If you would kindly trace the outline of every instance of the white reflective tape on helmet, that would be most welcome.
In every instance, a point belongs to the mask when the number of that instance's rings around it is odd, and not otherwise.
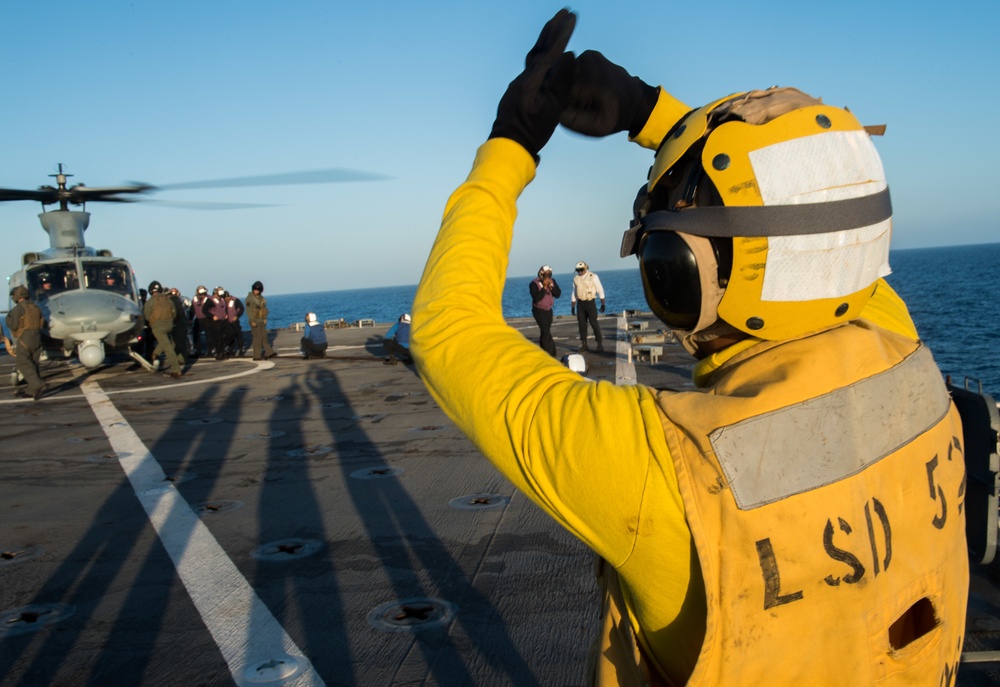
[[[869,135],[864,130],[856,131],[832,131],[786,141],[751,151],[749,157],[764,205],[782,205],[811,203],[857,197],[875,193],[886,188],[885,173],[880,159]]]
[[[808,236],[784,237],[769,238],[766,266],[761,301],[802,301],[846,296],[870,285],[878,279],[891,273],[888,261],[892,222],[888,220],[877,225],[855,230]]]
[[[874,194],[886,188],[884,169],[869,135],[863,131],[832,131],[782,142],[750,152],[749,157],[764,205],[792,205],[840,200]],[[888,254],[891,235],[891,218],[873,225],[851,230],[804,236],[779,236],[770,238],[761,301],[803,301],[844,296],[861,290],[890,273]]]

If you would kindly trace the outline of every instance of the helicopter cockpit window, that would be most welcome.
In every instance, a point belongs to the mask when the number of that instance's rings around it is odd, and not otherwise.
[[[87,289],[97,289],[127,295],[132,293],[130,278],[130,271],[124,264],[112,263],[83,263]]]
[[[65,291],[79,288],[76,264],[72,262],[65,263],[54,263],[39,266],[30,270],[28,274],[28,285],[35,299],[42,299]]]

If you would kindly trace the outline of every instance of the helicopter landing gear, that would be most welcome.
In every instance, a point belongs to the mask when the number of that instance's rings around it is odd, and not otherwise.
[[[144,367],[148,372],[156,372],[159,366],[152,363],[130,348],[128,352],[129,352],[130,357]]]

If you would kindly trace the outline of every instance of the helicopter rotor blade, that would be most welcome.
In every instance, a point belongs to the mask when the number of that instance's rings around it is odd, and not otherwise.
[[[173,190],[246,187],[259,186],[314,184],[386,180],[392,178],[384,175],[343,168],[333,168],[318,170],[286,173],[178,183],[156,186],[155,191]]]
[[[85,203],[98,202],[125,203],[133,203],[140,199],[124,197],[122,197],[115,195],[98,195],[93,197],[85,197],[73,196],[70,200],[73,204],[80,205]]]
[[[155,187],[149,184],[134,182],[129,185],[113,187],[95,187],[85,186],[81,184],[70,187],[66,192],[76,194],[88,200],[101,200],[105,196],[114,196],[120,194],[139,194],[155,190]]]
[[[36,190],[0,189],[0,201],[11,201],[22,200],[39,201],[45,204],[51,204],[63,201],[77,205],[87,202],[131,202],[135,199],[122,197],[122,194],[139,194],[147,192],[155,188],[147,184],[112,187],[89,187],[82,185],[76,185],[69,188],[40,187]]]
[[[0,201],[11,201],[24,200],[39,201],[45,203],[51,203],[58,201],[58,191],[54,188],[42,188],[35,190],[25,190],[0,188]]]
[[[177,183],[157,186],[141,182],[132,182],[119,186],[91,187],[81,184],[65,187],[65,176],[59,176],[59,187],[41,186],[34,190],[0,188],[0,202],[22,200],[37,201],[45,205],[59,203],[64,210],[68,204],[77,205],[93,202],[107,202],[126,203],[140,200],[147,203],[154,202],[147,198],[129,197],[159,191],[186,190],[286,185],[322,184],[348,182],[389,180],[390,176],[345,168],[330,168],[316,170]],[[181,208],[210,210],[276,207],[272,204],[224,203],[208,203],[177,201],[154,201],[161,205]]]

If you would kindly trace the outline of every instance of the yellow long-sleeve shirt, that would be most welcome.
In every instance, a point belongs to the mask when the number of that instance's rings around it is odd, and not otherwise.
[[[535,176],[534,159],[515,142],[495,138],[482,146],[468,180],[452,196],[414,301],[411,349],[423,379],[437,402],[487,457],[517,487],[566,528],[616,568],[624,564],[633,552],[643,499],[656,499],[655,520],[664,548],[655,586],[656,603],[667,617],[683,615],[693,564],[691,539],[652,392],[648,388],[589,381],[569,370],[507,325],[502,316],[501,297],[519,194]],[[685,651],[693,662],[700,641],[678,626],[677,640],[691,644]],[[647,594],[642,585],[634,586],[633,594]],[[651,470],[657,475],[654,485],[648,482]]]

